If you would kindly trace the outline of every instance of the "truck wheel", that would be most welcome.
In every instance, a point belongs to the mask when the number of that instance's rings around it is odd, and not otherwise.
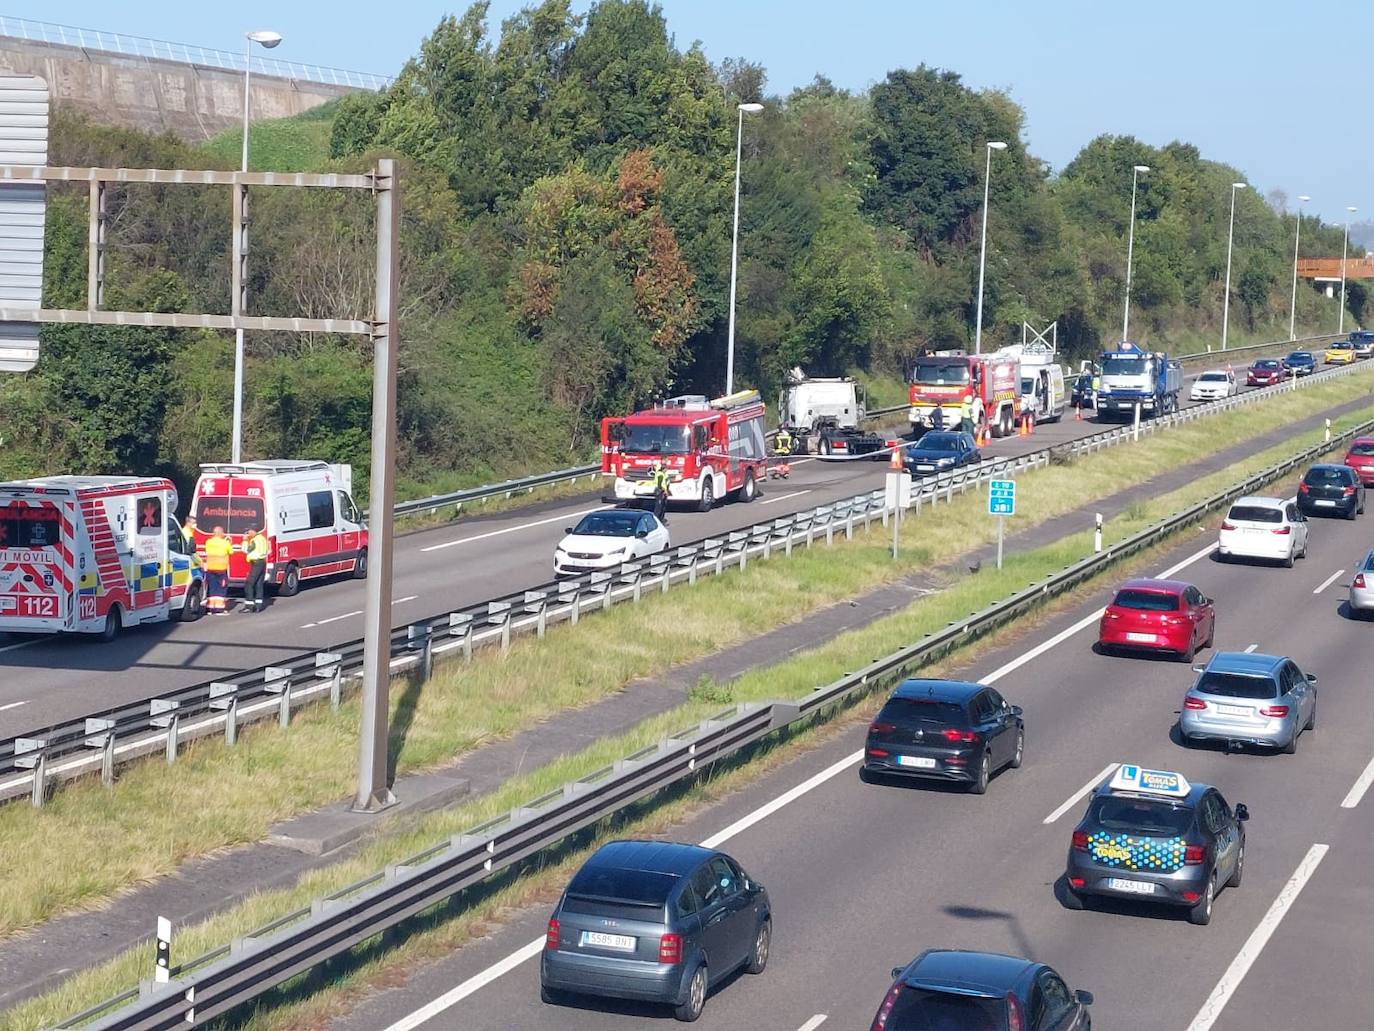
[[[193,622],[199,619],[203,613],[203,590],[200,583],[192,583],[189,588],[183,604],[174,617],[179,622]]]
[[[1002,414],[1002,422],[1003,426],[1002,433],[1002,437],[1011,437],[1014,433],[1014,421],[1010,409],[1005,409]]]
[[[713,477],[709,476],[702,482],[701,495],[699,506],[699,511],[703,512],[709,512],[713,506],[714,502],[714,498]]]
[[[358,554],[352,574],[353,579],[366,579],[368,574],[368,553],[366,549],[362,549]]]
[[[819,443],[818,451],[821,456],[828,457],[832,455],[832,446],[829,437],[822,437]]]
[[[112,605],[107,613],[102,631],[97,635],[102,643],[110,643],[116,639],[122,627],[122,618],[118,605]]]
[[[739,499],[741,503],[748,503],[754,501],[758,495],[758,489],[754,473],[751,471],[747,471],[739,493]]]
[[[300,588],[300,574],[298,565],[294,562],[287,566],[282,582],[277,588],[277,595],[284,597],[291,597],[297,594]]]

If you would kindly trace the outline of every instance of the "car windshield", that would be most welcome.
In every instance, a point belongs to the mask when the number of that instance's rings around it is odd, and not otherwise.
[[[1193,810],[1189,807],[1166,801],[1115,796],[1102,796],[1095,799],[1089,813],[1089,822],[1096,827],[1110,831],[1117,831],[1152,837],[1176,837],[1186,833],[1192,822]]]
[[[665,454],[684,454],[688,452],[689,428],[679,424],[650,424],[622,423],[621,450],[630,453]]]
[[[1289,363],[1297,363],[1299,364],[1308,363],[1314,360],[1312,354],[1308,352],[1294,352],[1288,356]]]
[[[1145,373],[1145,362],[1143,357],[1137,356],[1112,355],[1104,357],[1102,364],[1102,376],[1120,376],[1139,375]]]
[[[677,875],[641,870],[631,870],[595,865],[581,868],[567,888],[567,895],[633,905],[658,906],[665,904],[678,880]]]
[[[1199,693],[1227,697],[1249,699],[1271,699],[1277,696],[1277,688],[1273,680],[1266,676],[1252,676],[1228,672],[1207,670],[1202,674],[1194,690]]]
[[[1120,590],[1112,604],[1117,607],[1145,611],[1178,611],[1179,599],[1176,595],[1155,591],[1131,589]]]
[[[1267,361],[1259,361],[1254,364],[1254,369],[1262,371],[1270,371],[1278,368],[1278,361],[1269,360]]]
[[[1331,344],[1329,349],[1334,350],[1339,350],[1350,349],[1351,345],[1347,342],[1336,342]]]
[[[1304,481],[1310,485],[1327,484],[1341,484],[1349,482],[1351,476],[1344,468],[1324,467],[1314,467],[1305,474]]]
[[[1243,505],[1233,505],[1226,518],[1230,521],[1240,521],[1278,524],[1283,521],[1283,512],[1279,509],[1265,506]]]
[[[893,697],[885,704],[878,719],[886,718],[907,721],[914,721],[944,724],[963,724],[966,719],[963,707],[958,703],[928,698],[901,698]]]
[[[969,371],[967,363],[956,361],[917,361],[914,372],[914,383],[926,385],[960,385],[969,383]]]
[[[617,511],[591,513],[586,516],[573,528],[573,534],[586,535],[621,537],[633,536],[643,514],[639,512]]]
[[[1004,1000],[946,992],[932,989],[904,986],[898,995],[884,1025],[886,1031],[1005,1031],[1007,1005]]]
[[[264,503],[262,498],[250,497],[221,497],[201,496],[197,499],[195,516],[201,532],[209,532],[216,526],[222,526],[227,534],[234,535],[245,533],[248,529],[263,528]]]
[[[956,451],[959,440],[958,434],[951,432],[929,432],[919,441],[918,448],[936,451]]]
[[[1208,372],[1200,376],[1200,382],[1225,382],[1227,379],[1226,373],[1216,372]]]
[[[1355,456],[1374,456],[1374,442],[1357,442],[1352,444],[1349,450],[1349,454]]]
[[[1371,552],[1364,561],[1363,570],[1366,571],[1374,570],[1374,552]]]

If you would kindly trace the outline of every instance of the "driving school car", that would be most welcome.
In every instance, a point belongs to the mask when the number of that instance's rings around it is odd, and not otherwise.
[[[1086,814],[1073,832],[1067,863],[1064,903],[1068,909],[1082,909],[1087,896],[1105,896],[1187,907],[1189,922],[1204,925],[1210,922],[1214,897],[1224,887],[1240,886],[1243,871],[1247,809],[1240,803],[1232,809],[1216,788],[1203,784],[1190,784],[1181,773],[1146,769],[1134,764],[1121,764],[1109,782],[1096,789]]]

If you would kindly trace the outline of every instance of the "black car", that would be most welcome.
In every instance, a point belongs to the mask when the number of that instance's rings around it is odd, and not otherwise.
[[[972,435],[966,432],[936,430],[925,433],[917,443],[907,446],[904,456],[904,463],[908,472],[914,475],[929,475],[980,462],[982,457]]]
[[[1092,1023],[1087,1009],[1094,997],[1086,991],[1071,991],[1061,975],[1045,964],[1006,955],[958,950],[932,949],[922,953],[907,966],[892,969],[894,981],[871,1024],[871,1031],[928,1031],[935,1028],[952,1028],[961,1031],[1042,1031],[1088,1031]]]
[[[1317,513],[1331,515],[1340,515],[1352,521],[1365,510],[1365,488],[1358,473],[1350,466],[1334,464],[1315,464],[1307,471],[1300,482],[1297,498],[1299,510],[1306,515]]]
[[[1181,774],[1121,764],[1111,779],[1095,791],[1086,813],[1073,832],[1068,855],[1063,903],[1070,910],[1083,910],[1085,897],[1100,896],[1186,907],[1189,922],[1203,926],[1210,922],[1214,898],[1223,888],[1241,885],[1246,837],[1243,823],[1250,817],[1243,803],[1231,808],[1216,788],[1203,784],[1190,784]]]
[[[694,845],[655,841],[614,841],[599,848],[573,877],[549,920],[540,971],[541,1000],[554,1005],[568,992],[663,1003],[674,1006],[677,1019],[692,1022],[700,1016],[709,989],[742,968],[753,975],[763,972],[771,947],[771,908],[768,893],[726,854]]]
[[[1018,768],[1022,763],[1024,747],[1024,724],[1021,707],[1009,705],[995,689],[981,684],[950,680],[908,679],[900,684],[869,726],[861,776],[867,783],[884,774],[966,783],[973,794],[984,794],[992,774],[1004,767]]]
[[[1309,351],[1296,351],[1291,353],[1283,360],[1294,376],[1303,376],[1312,374],[1316,371],[1318,363],[1315,355]]]

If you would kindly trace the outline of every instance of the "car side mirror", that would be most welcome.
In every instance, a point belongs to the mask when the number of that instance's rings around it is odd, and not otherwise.
[[[573,528],[569,526],[564,528],[564,534],[573,534]]]
[[[1076,990],[1074,994],[1075,1001],[1082,1005],[1087,1006],[1093,1005],[1094,997],[1092,993],[1084,990]]]
[[[636,537],[642,539],[648,537],[648,531],[644,529],[640,529],[636,531]]]
[[[1013,716],[1019,717],[1023,715],[1023,710],[1021,706],[1017,705],[1011,707],[1011,712]]]
[[[1194,665],[1191,670],[1196,673],[1200,673],[1204,672],[1206,667],[1203,665]]]
[[[891,971],[891,976],[894,980],[898,978],[902,972],[903,968],[901,967],[894,967]]]
[[[1316,675],[1311,673],[1306,673],[1305,677],[1308,683],[1315,684],[1319,681]]]
[[[1237,803],[1234,810],[1235,814],[1237,820],[1242,822],[1247,821],[1250,817],[1248,807],[1242,803]]]

